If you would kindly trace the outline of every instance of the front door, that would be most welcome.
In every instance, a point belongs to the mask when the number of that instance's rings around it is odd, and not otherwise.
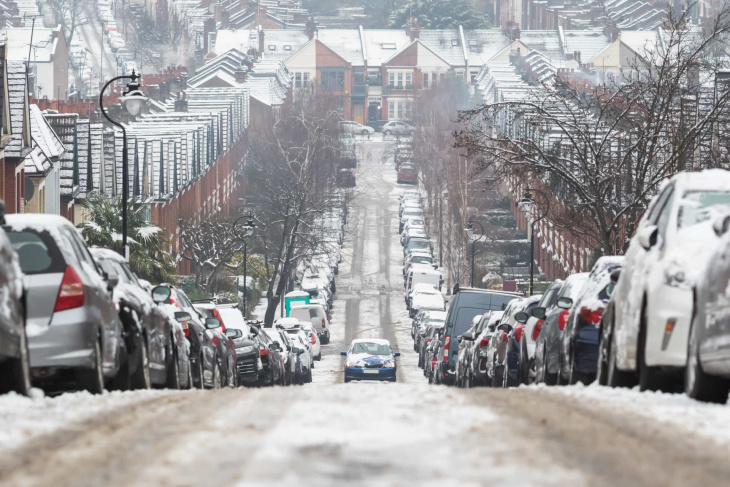
[[[353,118],[357,123],[362,124],[364,123],[364,109],[363,105],[354,105],[353,108]]]

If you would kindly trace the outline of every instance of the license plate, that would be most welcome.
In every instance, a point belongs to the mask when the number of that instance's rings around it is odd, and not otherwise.
[[[378,374],[379,372],[379,370],[377,369],[364,369],[364,373],[367,374]]]

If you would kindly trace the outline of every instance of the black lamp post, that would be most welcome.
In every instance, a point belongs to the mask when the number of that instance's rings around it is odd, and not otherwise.
[[[475,258],[475,243],[480,240],[484,235],[484,229],[482,225],[477,221],[473,220],[469,220],[465,229],[466,234],[468,239],[472,241],[471,264],[471,273],[470,286],[474,288],[474,280]],[[477,234],[475,239],[474,230],[474,225],[477,225],[481,232]]]
[[[123,255],[127,260],[129,259],[127,243],[127,211],[129,188],[128,165],[128,153],[126,132],[125,128],[122,124],[111,119],[107,113],[103,105],[103,98],[105,90],[114,82],[120,80],[130,80],[126,87],[126,90],[120,100],[130,114],[130,115],[135,116],[139,114],[143,105],[147,102],[147,98],[139,88],[137,81],[141,76],[136,74],[133,70],[132,75],[125,75],[116,77],[108,81],[101,90],[99,97],[99,105],[102,115],[113,125],[121,129],[123,136],[123,152],[122,171],[123,175],[122,194],[123,205],[122,206],[122,233]]]
[[[234,232],[237,237],[244,245],[244,259],[243,263],[244,267],[244,279],[243,302],[243,310],[244,320],[247,315],[246,313],[247,309],[247,294],[246,296],[247,288],[247,243],[245,237],[251,236],[255,229],[255,224],[252,215],[248,213],[248,215],[239,217],[234,223],[233,228],[234,228]],[[246,223],[242,225],[242,232],[238,233],[236,230],[239,224],[245,217]]]
[[[538,217],[534,217],[537,205],[532,197],[531,188],[526,188],[523,198],[518,201],[518,208],[524,212],[530,220],[530,273],[529,296],[533,296],[534,282],[534,232],[535,224],[545,218],[547,214],[547,209],[543,214]]]

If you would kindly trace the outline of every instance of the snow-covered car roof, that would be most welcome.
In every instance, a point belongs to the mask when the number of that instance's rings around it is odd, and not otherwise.
[[[433,285],[425,283],[419,283],[413,286],[413,294],[419,293],[428,294],[438,294],[439,292]]]
[[[389,340],[385,339],[373,338],[359,338],[357,339],[353,339],[351,343],[351,345],[358,343],[374,343],[391,346]]]
[[[247,334],[250,329],[249,325],[247,325],[245,320],[241,311],[235,308],[219,308],[218,311],[221,317],[226,328],[231,328],[240,329]]]
[[[89,249],[93,256],[102,258],[121,263],[127,262],[119,253],[107,248],[98,247],[94,247]]]
[[[279,325],[284,328],[292,328],[299,325],[300,323],[298,319],[296,318],[291,317],[287,317],[285,318],[281,318],[275,321],[274,325],[279,326]]]
[[[709,169],[698,172],[681,172],[672,177],[669,181],[681,186],[685,189],[726,189],[730,188],[730,171],[722,169]]]

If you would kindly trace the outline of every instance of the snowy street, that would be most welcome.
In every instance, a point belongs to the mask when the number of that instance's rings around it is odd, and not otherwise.
[[[377,134],[368,139],[358,137],[358,175],[348,219],[348,234],[338,277],[331,324],[332,342],[322,346],[322,359],[313,367],[313,383],[300,387],[245,388],[212,390],[115,392],[94,396],[84,392],[44,398],[38,390],[33,399],[11,394],[0,397],[0,486],[123,486],[140,485],[179,486],[329,486],[356,485],[404,486],[537,485],[544,486],[727,485],[730,474],[730,407],[698,403],[685,396],[581,385],[557,388],[533,386],[510,389],[463,389],[429,385],[418,366],[410,333],[411,322],[403,301],[402,252],[398,237],[398,197],[401,192],[392,161],[391,141]],[[387,338],[399,353],[397,383],[344,383],[344,357],[339,356],[354,338]]]

